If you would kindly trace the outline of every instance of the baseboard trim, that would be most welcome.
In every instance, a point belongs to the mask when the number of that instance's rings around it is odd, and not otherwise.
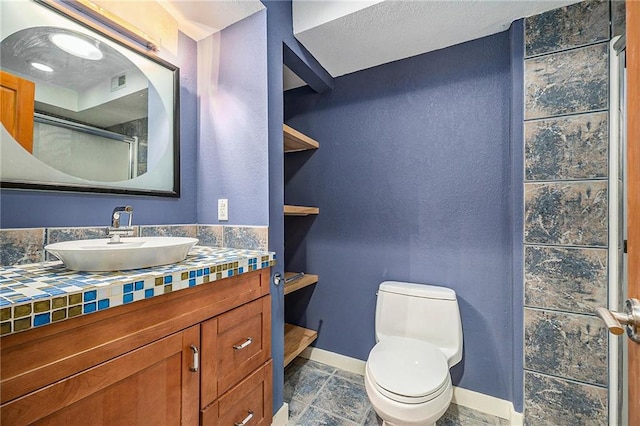
[[[272,421],[271,426],[287,426],[288,422],[288,405],[285,401],[278,411],[273,417]]]
[[[510,401],[504,400],[491,396],[466,389],[454,386],[453,402],[459,405],[467,407],[483,413],[495,416],[509,421],[512,426],[523,426],[523,414],[515,411],[513,405]],[[319,362],[357,374],[364,375],[366,362],[361,360],[313,347],[308,347],[299,355],[304,358]]]
[[[339,354],[313,347],[307,347],[300,355],[301,357],[325,364],[350,372],[357,374],[364,375],[366,362],[361,360]]]

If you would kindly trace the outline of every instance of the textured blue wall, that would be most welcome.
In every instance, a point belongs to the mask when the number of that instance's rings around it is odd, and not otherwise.
[[[196,223],[196,171],[195,167],[197,138],[196,59],[196,42],[180,33],[177,59],[166,58],[180,67],[180,132],[181,194],[180,198],[63,193],[13,190],[0,190],[0,228],[109,225],[110,213],[115,206],[128,204],[134,206],[134,225],[151,224]]]
[[[283,63],[286,51],[287,63],[319,91],[327,90],[333,83],[331,77],[293,36],[292,13],[291,1],[269,0],[261,0],[267,8],[267,29],[268,55],[267,59],[268,73],[268,90],[269,164],[269,249],[275,252],[278,260],[276,266],[272,268],[272,274],[284,272],[284,243],[283,236],[284,232],[283,209],[284,196],[283,165],[283,134],[282,130],[283,118]],[[283,404],[283,392],[284,370],[283,366],[284,328],[284,299],[282,286],[271,285],[272,306],[272,355],[274,368],[273,383],[273,402],[274,414]]]
[[[221,223],[240,225],[269,225],[268,165],[267,54],[266,11],[263,10],[228,27],[198,44],[199,139],[198,161],[198,211],[197,218],[199,223],[217,223],[217,199],[224,198],[229,199],[229,220]]]
[[[517,183],[524,181],[524,129],[522,125],[524,118],[524,21],[521,19],[513,23],[510,29],[512,87],[511,104],[511,174],[512,192],[511,196],[512,254],[512,261],[513,291],[512,295],[513,317],[512,321],[513,343],[513,366],[512,399],[515,411],[522,413],[524,397],[523,393],[524,381],[523,351],[524,333],[523,319],[524,315],[523,303],[524,297],[524,247],[522,243],[524,236],[524,191],[523,186]]]
[[[320,330],[316,347],[365,360],[374,343],[374,313],[377,285],[384,280],[402,280],[447,286],[457,291],[463,323],[464,359],[452,372],[455,385],[512,401],[513,371],[513,324],[510,135],[511,58],[509,33],[505,32],[459,45],[336,78],[333,92],[315,94],[305,87],[285,93],[285,122],[320,141],[320,149],[313,153],[287,154],[285,166],[285,203],[320,206],[318,218],[286,220],[286,268],[320,274],[320,282],[313,288],[287,295],[286,320]]]

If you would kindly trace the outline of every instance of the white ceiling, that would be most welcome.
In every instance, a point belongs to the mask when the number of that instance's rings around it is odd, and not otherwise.
[[[193,39],[198,41],[231,25],[263,9],[264,5],[258,0],[157,0],[178,22],[178,26],[181,31]]]
[[[576,0],[416,0],[338,1],[293,0],[293,23],[295,36],[332,76],[336,77],[382,64],[450,46],[500,32],[509,28],[512,22],[518,19],[577,2]],[[285,90],[301,84],[285,80]]]
[[[292,0],[294,35],[334,78],[360,70],[454,45],[503,31],[509,28],[513,21],[573,3],[578,0]],[[180,30],[195,40],[200,40],[264,8],[260,0],[157,0],[177,20]],[[285,90],[301,86],[305,83],[286,68],[283,77]]]

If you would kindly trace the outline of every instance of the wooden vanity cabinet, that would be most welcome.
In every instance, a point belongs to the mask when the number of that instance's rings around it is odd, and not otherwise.
[[[272,415],[270,324],[269,268],[160,296],[0,338],[0,425],[184,425],[211,424],[231,426],[246,419],[249,412],[253,413],[247,425],[270,424]],[[216,383],[216,392],[207,394],[212,400],[203,405],[204,383]],[[212,340],[209,331],[216,330]],[[215,413],[215,420],[206,422]],[[242,346],[250,338],[251,344]]]

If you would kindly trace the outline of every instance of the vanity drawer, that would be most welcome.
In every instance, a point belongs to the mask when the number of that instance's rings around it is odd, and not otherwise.
[[[269,361],[208,407],[201,411],[201,426],[232,426],[242,424],[249,426],[270,425],[272,420],[272,362]]]
[[[202,365],[201,376],[201,407],[205,407],[269,359],[271,355],[270,331],[271,327],[271,304],[269,295],[246,304],[205,322],[201,326]]]

